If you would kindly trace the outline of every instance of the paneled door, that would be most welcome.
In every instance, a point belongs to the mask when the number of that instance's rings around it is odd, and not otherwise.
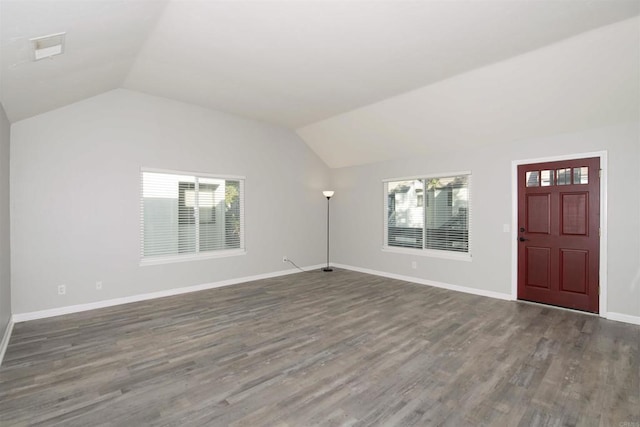
[[[518,299],[543,303],[596,313],[599,309],[600,169],[600,158],[590,158],[544,163],[518,165]]]

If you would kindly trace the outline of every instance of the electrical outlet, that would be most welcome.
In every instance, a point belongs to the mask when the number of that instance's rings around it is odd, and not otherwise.
[[[62,284],[64,285],[59,285],[57,289],[58,291],[58,295],[65,295],[66,293],[66,285]]]
[[[287,256],[285,254],[282,258],[282,262],[285,263],[289,261]]]
[[[96,290],[102,290],[102,281],[97,281],[96,284]]]
[[[416,261],[412,261],[411,264],[412,269],[416,269],[417,267],[417,263]]]

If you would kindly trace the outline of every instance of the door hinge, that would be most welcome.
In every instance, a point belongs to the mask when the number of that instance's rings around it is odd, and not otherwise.
[[[599,178],[601,178],[602,169],[599,169]]]
[[[601,237],[601,228],[599,228],[599,237]]]

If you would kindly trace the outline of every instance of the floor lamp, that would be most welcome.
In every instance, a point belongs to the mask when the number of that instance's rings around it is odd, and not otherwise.
[[[329,237],[330,231],[329,224],[330,226],[329,219],[329,208],[330,198],[334,195],[334,191],[323,191],[323,195],[327,198],[327,263],[326,267],[322,268],[322,271],[329,272],[333,271],[329,264]]]

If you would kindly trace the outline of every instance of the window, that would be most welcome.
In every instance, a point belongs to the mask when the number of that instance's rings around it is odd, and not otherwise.
[[[143,169],[141,173],[142,186],[141,209],[141,226],[142,240],[141,255],[143,264],[151,264],[191,259],[233,255],[244,253],[244,224],[243,205],[244,179],[239,177],[217,177],[209,175],[161,171]]]
[[[588,167],[576,167],[572,168],[562,168],[555,170],[529,171],[526,172],[526,187],[553,186],[555,176],[555,185],[575,185],[588,184]],[[539,179],[541,175],[542,180]]]
[[[424,250],[423,254],[458,254],[467,257],[470,252],[469,227],[470,221],[470,173],[462,173],[449,176],[427,177],[384,181],[385,203],[385,239],[384,248],[395,249]]]
[[[417,205],[418,207],[422,207],[424,204],[424,194],[422,193],[422,189],[417,189],[416,192],[417,201]]]

